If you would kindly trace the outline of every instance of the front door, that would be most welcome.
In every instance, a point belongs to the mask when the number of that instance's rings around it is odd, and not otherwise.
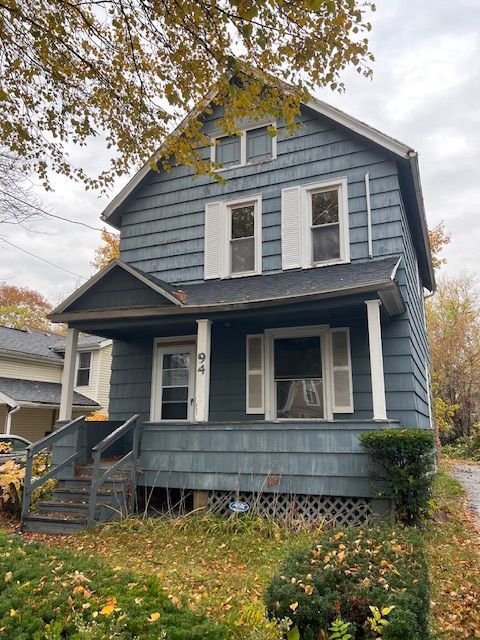
[[[153,420],[193,420],[194,400],[194,369],[196,352],[195,345],[176,345],[158,347],[156,365],[156,383],[153,413]]]

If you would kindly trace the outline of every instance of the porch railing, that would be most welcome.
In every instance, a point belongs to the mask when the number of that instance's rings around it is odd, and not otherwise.
[[[56,476],[66,467],[77,459],[81,453],[77,446],[75,452],[56,466],[52,468],[44,475],[32,481],[33,461],[34,455],[51,447],[53,443],[68,435],[77,431],[83,423],[84,416],[80,416],[64,425],[40,440],[28,446],[27,450],[24,481],[24,487],[21,514],[22,524],[29,510],[32,492],[50,479]]]
[[[95,513],[98,491],[102,484],[109,478],[130,462],[131,466],[130,477],[130,511],[133,512],[135,508],[135,503],[137,479],[137,465],[140,441],[140,425],[138,422],[138,415],[134,415],[96,445],[92,448],[93,458],[93,463],[91,487],[89,502],[89,512],[88,521],[90,525],[94,523]],[[115,442],[133,429],[133,436],[132,449],[100,475],[100,468],[102,453]]]

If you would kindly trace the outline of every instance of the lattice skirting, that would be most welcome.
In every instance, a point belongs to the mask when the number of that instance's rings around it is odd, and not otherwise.
[[[300,494],[296,495],[281,493],[259,493],[227,491],[209,491],[208,500],[208,506],[211,512],[224,516],[232,514],[229,508],[230,501],[238,500],[248,503],[252,511],[279,520],[301,520],[311,523],[322,521],[333,522],[339,525],[362,525],[372,513],[369,498],[324,496]]]

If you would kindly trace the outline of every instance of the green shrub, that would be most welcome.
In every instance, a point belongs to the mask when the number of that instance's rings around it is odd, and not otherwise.
[[[394,607],[388,614],[382,637],[386,640],[425,640],[428,636],[427,618],[429,605],[429,593],[427,569],[421,536],[417,530],[398,527],[377,527],[334,529],[324,534],[313,548],[295,552],[288,556],[277,575],[273,579],[266,592],[266,604],[269,615],[280,619],[289,616],[300,631],[300,640],[316,640],[331,627],[333,622],[338,619],[350,623],[349,632],[355,640],[373,638],[368,619],[372,617],[371,606],[381,608]]]
[[[143,577],[117,571],[92,558],[35,544],[24,543],[18,538],[8,537],[0,532],[0,621],[1,637],[19,640],[100,640],[115,638],[123,640],[168,638],[168,640],[221,640],[229,637],[225,629],[172,602],[155,576]]]
[[[448,457],[480,462],[480,434],[469,436],[464,436],[459,438],[453,443],[442,447],[442,453]]]
[[[374,431],[362,434],[360,438],[362,445],[369,455],[372,463],[377,472],[376,478],[381,481],[381,489],[377,495],[393,500],[397,516],[404,524],[415,524],[420,522],[428,512],[434,466],[434,437],[431,431],[419,429],[392,429]]]

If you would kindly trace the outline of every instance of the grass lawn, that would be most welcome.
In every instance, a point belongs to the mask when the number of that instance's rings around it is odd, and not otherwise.
[[[259,520],[223,521],[213,517],[194,515],[167,522],[156,520],[142,521],[131,519],[70,537],[45,537],[30,535],[26,539],[43,539],[51,545],[73,550],[82,558],[104,558],[115,571],[131,571],[140,576],[154,576],[176,605],[184,605],[216,622],[226,625],[232,637],[244,640],[275,638],[275,633],[268,629],[262,615],[263,594],[272,576],[287,554],[293,549],[309,546],[318,539],[320,531],[293,531]],[[432,626],[438,640],[456,640],[460,638],[480,638],[480,538],[472,523],[460,485],[448,476],[448,470],[445,466],[438,475],[435,484],[435,503],[449,515],[446,522],[429,521],[424,531],[429,558],[432,587]]]
[[[435,480],[435,499],[439,508],[445,510],[449,520],[443,523],[431,522],[427,525],[425,534],[430,567],[431,593],[431,617],[433,630],[439,640],[456,640],[460,638],[480,638],[480,532],[474,528],[471,516],[465,505],[465,494],[459,483],[452,479],[448,472],[448,466],[444,465]]]
[[[272,523],[252,518],[242,521],[226,521],[210,516],[191,516],[167,522],[151,520],[143,521],[130,519],[120,523],[99,527],[93,531],[66,537],[44,537],[48,544],[72,549],[84,555],[102,556],[117,570],[131,570],[138,574],[154,575],[174,602],[190,607],[195,611],[227,626],[234,638],[267,638],[268,629],[263,624],[263,592],[286,554],[293,549],[312,545],[320,531],[292,531]],[[31,534],[28,538],[39,540],[40,536]]]

